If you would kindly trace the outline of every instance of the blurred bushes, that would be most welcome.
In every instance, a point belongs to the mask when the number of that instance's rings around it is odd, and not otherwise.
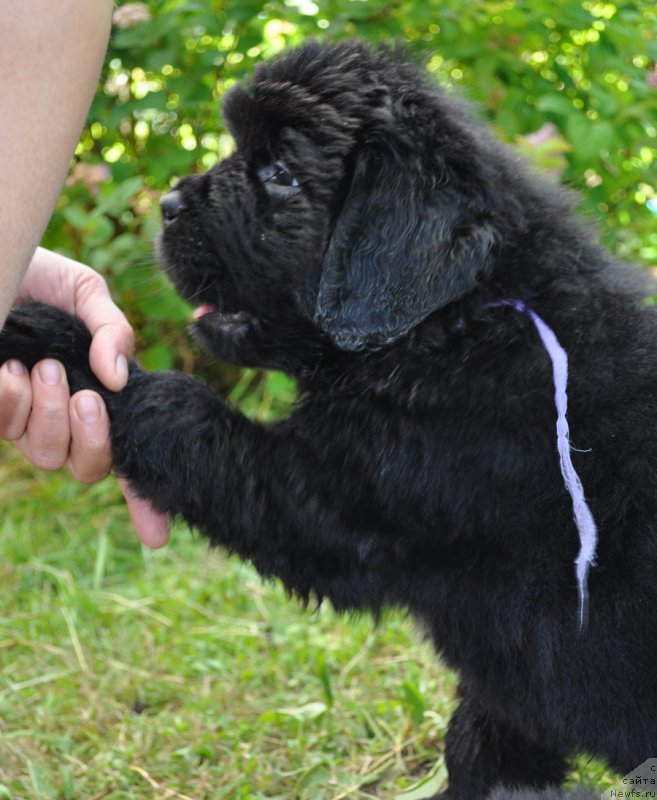
[[[400,40],[440,81],[460,87],[478,103],[499,134],[561,180],[584,193],[584,212],[599,216],[605,241],[624,257],[657,263],[657,7],[651,2],[597,2],[593,0],[389,0],[206,0],[150,0],[144,3],[122,3],[115,11],[115,26],[102,79],[68,181],[46,235],[45,244],[87,262],[107,276],[115,297],[138,330],[140,357],[151,368],[194,366],[198,358],[184,332],[188,311],[153,264],[152,243],[159,227],[158,196],[179,176],[210,167],[232,148],[220,116],[220,99],[230,85],[252,69],[254,63],[310,36],[329,39],[357,35],[374,42]],[[240,376],[230,371],[221,373],[230,386]],[[247,373],[248,381],[259,385],[270,380]],[[289,392],[274,380],[272,392]]]

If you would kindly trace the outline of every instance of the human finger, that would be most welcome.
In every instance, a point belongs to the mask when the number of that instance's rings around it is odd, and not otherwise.
[[[69,470],[76,479],[83,483],[95,483],[108,475],[111,469],[112,459],[109,435],[109,421],[105,405],[97,393],[87,390],[78,392],[69,401],[69,421],[71,436],[68,463]]]
[[[19,361],[12,359],[4,363],[0,368],[0,438],[11,440],[17,440],[24,434],[32,406],[32,391],[29,370]]]
[[[101,276],[89,269],[79,269],[76,275],[75,302],[75,314],[82,319],[92,334],[92,343],[90,351],[90,366],[101,382],[110,390],[120,391],[128,381],[128,363],[134,347],[133,332],[125,317],[112,300],[107,285]]]
[[[19,448],[34,465],[45,470],[54,470],[63,466],[68,459],[70,437],[69,418],[69,391],[64,368],[58,361],[46,359],[36,364],[31,374],[32,406],[25,432],[16,442]]]
[[[118,481],[127,503],[132,522],[142,543],[151,548],[156,549],[166,545],[170,537],[170,524],[167,516],[157,512],[149,502],[137,496],[130,487],[127,481],[119,478]]]

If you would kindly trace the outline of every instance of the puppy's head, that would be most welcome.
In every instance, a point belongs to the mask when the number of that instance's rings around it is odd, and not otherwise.
[[[236,143],[236,151],[205,174],[183,179],[163,201],[164,228],[161,251],[168,272],[183,295],[206,311],[201,322],[209,339],[213,323],[225,331],[227,318],[256,319],[265,327],[298,320],[330,346],[346,350],[383,347],[397,340],[433,312],[468,293],[490,270],[497,233],[489,149],[493,145],[458,102],[450,99],[391,51],[372,51],[358,41],[326,46],[311,43],[258,68],[250,84],[233,88],[224,101],[225,120]]]

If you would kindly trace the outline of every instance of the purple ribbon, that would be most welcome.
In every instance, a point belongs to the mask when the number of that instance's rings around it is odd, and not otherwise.
[[[588,605],[588,569],[594,564],[597,540],[597,528],[592,514],[585,498],[582,483],[571,461],[567,407],[568,356],[558,340],[553,330],[531,309],[518,299],[489,304],[493,306],[509,305],[521,313],[527,314],[534,324],[544,347],[552,362],[557,414],[557,444],[560,460],[560,464],[565,486],[572,498],[574,518],[579,533],[580,543],[580,551],[575,561],[579,598],[579,626],[581,630],[586,624]]]

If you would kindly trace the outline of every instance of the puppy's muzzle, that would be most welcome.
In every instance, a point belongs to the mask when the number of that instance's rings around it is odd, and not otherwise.
[[[161,210],[163,222],[167,224],[173,221],[186,208],[182,193],[178,190],[174,189],[163,196],[160,201]]]

